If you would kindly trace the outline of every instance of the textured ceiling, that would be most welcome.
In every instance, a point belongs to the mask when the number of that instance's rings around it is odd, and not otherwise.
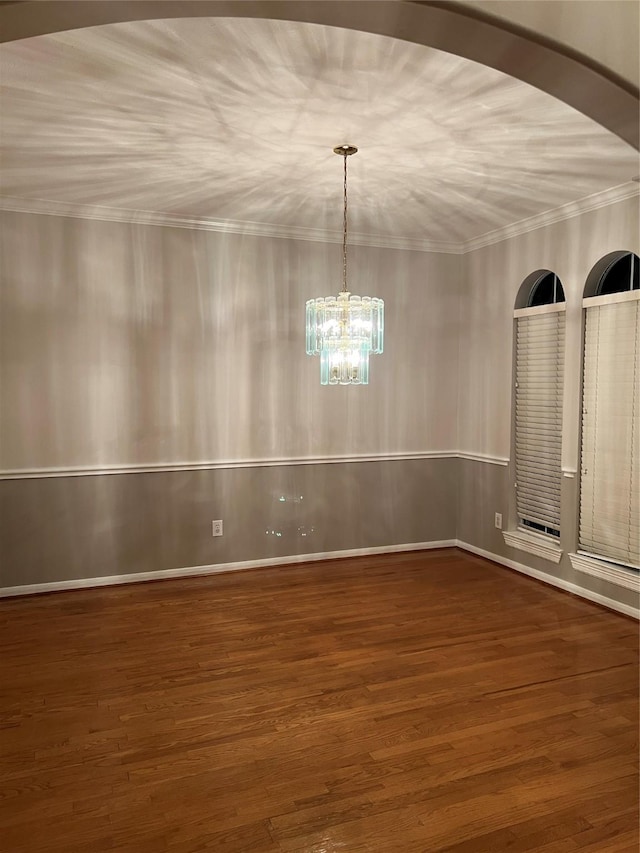
[[[361,152],[349,160],[350,228],[364,234],[460,242],[630,180],[638,171],[637,153],[620,139],[558,100],[506,75],[457,56],[381,36],[309,24],[247,19],[191,19],[116,24],[7,43],[0,51],[2,89],[1,184],[2,195],[239,221],[335,230],[341,226],[342,162],[330,150],[345,141],[358,146]]]

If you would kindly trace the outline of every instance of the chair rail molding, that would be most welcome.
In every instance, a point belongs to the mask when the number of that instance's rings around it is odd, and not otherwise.
[[[95,466],[83,466],[0,469],[0,480],[38,479],[125,474],[247,468],[374,462],[440,459],[464,459],[501,466],[508,465],[509,459],[454,450],[384,453],[320,456],[188,461],[169,462],[142,464],[130,464]]]

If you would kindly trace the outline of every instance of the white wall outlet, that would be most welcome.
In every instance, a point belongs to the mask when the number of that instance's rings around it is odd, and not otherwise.
[[[223,536],[223,520],[212,520],[212,536],[214,537]]]
[[[502,514],[497,512],[496,511],[494,520],[495,528],[500,529],[502,529]]]

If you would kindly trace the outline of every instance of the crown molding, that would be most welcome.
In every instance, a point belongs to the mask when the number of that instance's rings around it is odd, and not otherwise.
[[[222,220],[207,217],[197,218],[159,212],[118,208],[41,199],[0,196],[0,209],[4,211],[136,224],[190,229],[242,235],[341,244],[343,236],[342,231],[281,225],[249,221]],[[466,241],[436,241],[418,238],[377,235],[349,232],[349,244],[380,248],[460,255],[581,215],[640,195],[640,186],[634,180],[491,231]]]
[[[567,220],[585,213],[623,201],[640,195],[640,188],[637,183],[630,181],[615,187],[590,195],[578,200],[547,211],[475,237],[461,244],[463,254],[551,225]]]
[[[173,214],[142,210],[125,209],[50,200],[0,196],[0,209],[4,211],[136,224],[190,229],[242,235],[341,244],[343,239],[343,231],[280,225],[249,221],[220,220],[208,217],[194,218]],[[463,254],[462,243],[429,240],[416,238],[364,234],[349,231],[349,245],[436,253]]]

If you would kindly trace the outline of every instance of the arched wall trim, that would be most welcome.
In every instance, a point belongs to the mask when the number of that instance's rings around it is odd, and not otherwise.
[[[450,4],[419,2],[411,0],[268,0],[130,0],[46,0],[24,0],[0,6],[0,39],[10,41],[55,32],[126,21],[194,17],[238,17],[265,18],[315,23],[385,35],[428,46],[470,59],[501,71],[543,90],[585,114],[638,149],[640,145],[638,94],[575,53],[539,40],[520,29],[515,31],[497,20],[484,20]]]

